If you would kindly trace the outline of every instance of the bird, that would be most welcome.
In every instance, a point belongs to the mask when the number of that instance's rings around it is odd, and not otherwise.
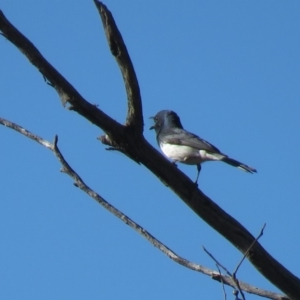
[[[256,173],[257,170],[229,157],[213,145],[200,137],[184,129],[177,113],[171,110],[160,110],[155,116],[150,118],[154,120],[154,125],[149,128],[154,129],[156,134],[156,139],[158,144],[164,155],[172,161],[176,166],[176,162],[191,165],[197,165],[197,176],[195,182],[197,186],[202,163],[208,161],[222,161],[230,165],[241,169],[249,173]]]

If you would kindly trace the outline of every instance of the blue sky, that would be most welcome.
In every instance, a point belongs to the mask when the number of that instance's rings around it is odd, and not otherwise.
[[[142,95],[146,139],[157,148],[154,132],[147,130],[152,124],[148,118],[161,109],[172,109],[180,115],[184,127],[209,141],[225,153],[257,169],[258,174],[250,175],[222,163],[206,163],[202,168],[199,185],[202,191],[241,223],[256,236],[264,223],[268,223],[261,243],[272,255],[295,274],[299,271],[299,210],[300,140],[299,136],[300,22],[300,3],[296,1],[189,1],[184,4],[180,1],[126,1],[107,0],[106,4],[113,14],[128,48],[139,80]],[[74,186],[70,178],[59,172],[61,166],[51,152],[11,130],[0,126],[1,143],[0,236],[0,266],[0,299],[222,299],[222,287],[208,277],[186,269],[172,261]],[[143,166],[139,166],[120,153],[107,151],[96,138],[102,131],[78,115],[63,108],[54,90],[46,84],[40,74],[17,49],[2,37],[0,41],[1,57],[1,89],[0,116],[15,122],[48,140],[53,140],[55,134],[59,135],[59,146],[68,161],[90,187],[145,228],[181,256],[213,269],[215,265],[202,249],[202,244],[232,271],[242,255],[221,236],[200,219],[179,199]],[[36,45],[41,52],[78,90],[85,98],[123,124],[126,116],[126,95],[120,72],[108,48],[98,13],[92,1],[27,1],[1,0],[0,7],[11,22]],[[277,290],[245,261],[238,274],[240,279],[263,289]],[[180,165],[180,169],[194,180],[197,167]],[[228,300],[233,289],[227,288]],[[258,299],[248,294],[246,299]]]

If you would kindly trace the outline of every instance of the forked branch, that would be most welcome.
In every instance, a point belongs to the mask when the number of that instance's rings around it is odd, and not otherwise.
[[[140,234],[150,242],[154,246],[174,261],[179,264],[194,271],[196,271],[212,277],[212,279],[219,281],[231,287],[235,287],[235,282],[231,277],[222,275],[213,270],[207,268],[198,264],[191,262],[184,258],[178,255],[164,244],[157,239],[150,233],[137,223],[115,207],[88,186],[85,183],[72,167],[68,164],[58,147],[58,138],[56,135],[53,143],[46,140],[31,132],[17,124],[4,119],[0,117],[0,124],[1,124],[18,132],[52,151],[62,165],[61,171],[70,176],[74,181],[74,185],[82,190],[120,220]],[[258,295],[266,298],[278,300],[287,300],[288,298],[278,294],[255,287],[244,282],[239,281],[240,287],[246,292]]]
[[[122,73],[126,84],[131,86],[125,88],[128,94],[128,114],[125,126],[120,124],[83,98],[73,86],[45,59],[31,42],[23,35],[5,18],[4,14],[0,10],[0,30],[4,36],[16,46],[44,76],[56,90],[64,104],[68,102],[74,110],[94,124],[105,131],[106,135],[101,138],[102,142],[120,151],[129,157],[145,166],[173,191],[200,217],[229,241],[240,251],[245,254],[255,239],[240,223],[224,211],[214,202],[197,188],[189,178],[169,162],[145,140],[141,133],[143,120],[141,116],[142,107],[137,82],[130,59],[125,46],[112,15],[102,3],[94,0],[103,21],[104,29],[107,33],[108,41]],[[249,261],[270,281],[292,299],[300,299],[300,280],[277,261],[257,242],[246,255]]]
[[[68,103],[71,107],[71,109],[77,112],[102,129],[109,134],[113,132],[115,136],[123,131],[122,126],[94,105],[85,100],[75,88],[48,62],[34,45],[16,28],[10,23],[1,10],[0,11],[0,30],[3,36],[5,37],[21,51],[28,59],[40,72],[47,81],[57,92],[64,106]]]
[[[127,97],[128,110],[127,115],[126,126],[133,127],[134,134],[141,136],[143,132],[143,123],[142,104],[139,86],[135,71],[133,66],[125,44],[113,18],[111,13],[103,3],[93,0],[97,8],[101,18],[106,36],[112,55],[114,56],[120,68],[126,89]]]

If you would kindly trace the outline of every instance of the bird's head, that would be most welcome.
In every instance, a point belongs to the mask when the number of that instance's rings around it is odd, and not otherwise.
[[[179,117],[174,111],[168,110],[163,110],[159,112],[153,117],[149,117],[154,120],[154,125],[150,127],[150,130],[154,129],[156,132],[157,135],[163,128],[183,128]]]

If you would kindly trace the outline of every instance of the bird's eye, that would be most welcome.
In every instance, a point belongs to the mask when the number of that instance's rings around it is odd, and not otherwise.
[[[158,121],[158,117],[154,117],[154,121]]]

